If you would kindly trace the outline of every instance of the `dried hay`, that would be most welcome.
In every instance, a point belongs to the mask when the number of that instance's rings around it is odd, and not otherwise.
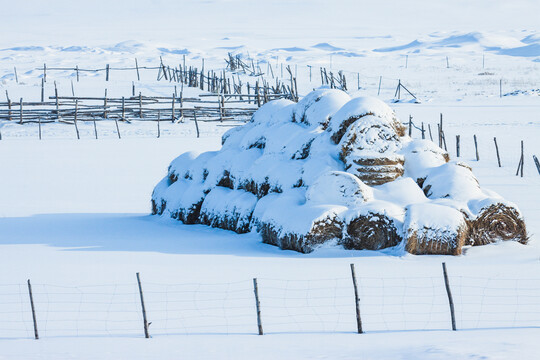
[[[252,179],[245,179],[240,181],[238,188],[244,190],[253,194],[259,199],[273,192],[278,193],[282,193],[282,188],[274,186],[273,188],[270,184],[267,176],[264,181],[265,182],[260,183]]]
[[[407,206],[404,227],[404,231],[406,238],[405,250],[411,254],[420,255],[428,254],[439,255],[460,255],[469,235],[469,227],[464,214],[460,211],[451,207],[438,204],[428,203],[419,203]]]
[[[502,203],[495,203],[481,209],[478,216],[474,220],[470,222],[470,226],[471,230],[468,244],[473,245],[484,245],[500,241],[516,241],[522,244],[527,244],[528,237],[524,221],[518,210]]]
[[[342,244],[346,249],[367,250],[377,250],[398,245],[402,241],[402,237],[400,236],[393,220],[384,214],[370,211],[366,214],[358,215],[347,224],[346,234]]]
[[[462,251],[462,247],[465,243],[468,235],[468,226],[464,224],[458,228],[452,231],[443,230],[439,228],[435,229],[428,227],[407,232],[406,246],[405,248],[407,252],[417,255],[423,255],[427,254],[434,255],[461,255]]]
[[[281,231],[281,228],[269,223],[263,223],[259,224],[258,228],[264,243],[277,246],[284,250],[293,250],[304,253],[312,252],[316,247],[330,240],[342,238],[343,222],[335,216],[319,220],[314,222],[310,231],[306,234],[300,234]]]

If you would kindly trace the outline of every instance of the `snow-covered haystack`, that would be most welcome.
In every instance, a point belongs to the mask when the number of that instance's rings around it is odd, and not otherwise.
[[[375,98],[353,98],[340,90],[320,89],[312,92],[296,103],[286,100],[278,100],[267,103],[256,112],[249,123],[230,130],[222,136],[222,150],[199,154],[186,152],[171,163],[166,177],[155,187],[152,197],[152,213],[178,219],[187,224],[200,223],[241,233],[257,230],[265,243],[302,252],[310,252],[319,245],[329,242],[342,245],[346,248],[377,250],[402,244],[407,251],[416,254],[460,254],[463,245],[478,245],[501,240],[515,240],[526,244],[527,236],[522,216],[517,208],[497,195],[481,188],[469,167],[463,163],[451,162],[446,152],[427,140],[413,140],[405,136],[404,127],[386,104]]]

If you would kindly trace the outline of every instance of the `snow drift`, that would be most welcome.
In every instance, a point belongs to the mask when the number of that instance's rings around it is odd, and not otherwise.
[[[364,249],[377,250],[399,245],[412,254],[461,254],[463,245],[480,245],[501,240],[513,240],[526,244],[527,234],[522,215],[516,207],[492,192],[482,189],[470,168],[464,163],[451,161],[446,152],[427,140],[414,140],[405,135],[404,126],[386,104],[375,98],[360,97],[351,99],[349,95],[339,90],[319,89],[308,94],[297,103],[286,100],[278,100],[267,103],[256,112],[249,123],[232,129],[223,135],[221,151],[198,154],[185,153],[171,163],[166,177],[155,187],[152,197],[152,213],[178,219],[187,224],[200,223],[241,233],[258,230],[264,242],[300,252],[309,252],[325,242],[337,243],[349,249]]]

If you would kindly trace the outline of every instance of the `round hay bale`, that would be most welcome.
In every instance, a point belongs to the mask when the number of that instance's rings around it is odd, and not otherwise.
[[[470,226],[471,230],[468,244],[475,246],[480,245],[484,245],[500,241],[516,241],[522,244],[527,244],[529,238],[527,234],[525,223],[519,211],[515,208],[501,202],[497,202],[481,208],[476,218],[470,222]]]
[[[413,204],[407,207],[404,226],[404,230],[406,235],[406,243],[405,250],[411,254],[420,255],[428,254],[441,255],[461,255],[463,246],[469,234],[469,227],[467,222],[463,213],[451,207],[429,203]]]
[[[294,109],[292,121],[298,123],[313,126],[321,125],[326,126],[330,117],[352,98],[347,93],[343,91],[335,89],[319,89],[309,93],[297,103]]]
[[[327,130],[332,133],[331,138],[335,144],[339,144],[351,125],[361,119],[361,123],[367,116],[376,117],[393,129],[398,136],[405,136],[405,128],[396,117],[392,109],[379,99],[372,97],[359,97],[351,100],[341,107],[332,117],[329,122]]]
[[[460,162],[451,162],[429,170],[427,177],[424,179],[420,179],[419,184],[428,198],[436,199],[441,198],[448,198],[460,201],[468,201],[472,199],[485,197],[480,186],[478,181],[472,172],[470,167],[464,163]]]
[[[156,185],[152,193],[151,202],[151,207],[152,215],[162,215],[166,207],[165,194],[168,188],[171,184],[169,177],[170,176],[166,176]]]
[[[340,171],[331,171],[324,174],[317,178],[314,183],[310,186],[306,192],[306,200],[314,203],[325,204],[335,204],[350,207],[357,206],[369,200],[373,199],[373,190],[362,182],[359,178],[349,173]]]
[[[251,230],[250,223],[253,211],[257,202],[257,198],[253,194],[240,190],[232,190],[220,187],[216,187],[210,191],[205,198],[200,211],[199,220],[201,224],[207,225],[227,230],[231,230],[240,233],[246,233]]]
[[[398,245],[402,240],[394,220],[385,214],[373,211],[369,211],[364,214],[359,214],[349,221],[347,225],[345,237],[343,241],[343,245],[346,249],[365,250],[378,250]]]
[[[403,147],[401,152],[404,156],[404,166],[406,175],[412,178],[420,184],[427,176],[430,169],[437,167],[449,162],[450,158],[448,153],[436,145],[432,141],[426,140],[413,140]]]
[[[293,250],[304,253],[309,253],[319,246],[330,240],[335,239],[339,241],[342,237],[344,223],[336,216],[329,216],[314,222],[311,229],[308,233],[304,234],[284,231],[280,226],[264,222],[260,224],[258,228],[262,238],[263,242],[269,244],[277,246],[285,250]]]
[[[401,140],[393,128],[388,123],[381,119],[372,115],[368,115],[362,120],[351,125],[339,144],[341,148],[340,159],[344,162],[347,171],[357,176],[364,182],[369,185],[379,185],[394,180],[403,174],[404,170],[403,166],[404,162],[403,156],[396,153],[401,149]]]

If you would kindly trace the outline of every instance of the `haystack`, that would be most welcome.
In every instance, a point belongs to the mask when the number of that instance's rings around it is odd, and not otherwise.
[[[286,248],[308,253],[318,246],[333,239],[346,248],[376,250],[403,244],[406,250],[415,254],[460,254],[463,243],[478,245],[500,240],[514,240],[526,244],[527,235],[523,218],[516,207],[481,188],[470,167],[463,163],[449,162],[449,154],[427,140],[413,140],[405,135],[405,128],[386,104],[375,98],[351,98],[340,90],[321,89],[308,94],[298,104],[285,100],[272,101],[262,106],[247,124],[229,130],[222,136],[222,150],[212,152],[183,154],[171,163],[166,177],[157,184],[152,196],[152,213],[179,219],[187,224],[200,223],[242,233],[258,229],[264,242]]]
[[[526,244],[528,240],[527,230],[522,216],[518,209],[502,200],[503,199],[485,199],[470,207],[479,207],[476,218],[470,222],[470,227],[471,231],[468,243],[475,246],[480,245],[484,245],[500,241],[516,241],[522,244]]]
[[[405,248],[408,253],[419,255],[427,254],[446,255],[460,255],[469,233],[469,228],[463,213],[453,208],[431,203],[418,204],[410,205],[406,210],[404,229],[406,240]]]

